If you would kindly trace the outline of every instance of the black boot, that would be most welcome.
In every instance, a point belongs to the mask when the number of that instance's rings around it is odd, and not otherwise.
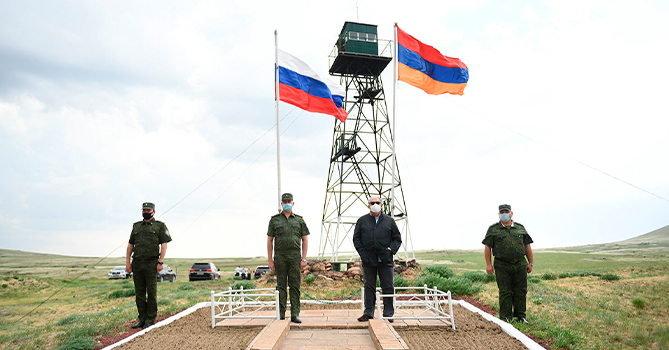
[[[137,323],[131,326],[132,329],[143,328],[145,323],[144,321],[138,321]]]
[[[302,321],[296,316],[291,316],[291,322],[296,323],[301,323]]]

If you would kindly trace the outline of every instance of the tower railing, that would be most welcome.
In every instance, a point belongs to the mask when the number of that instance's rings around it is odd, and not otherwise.
[[[329,56],[329,63],[328,65],[330,68],[340,53],[349,53],[358,55],[363,56],[392,58],[392,40],[378,39],[377,41],[379,49],[378,55],[373,55],[357,52],[353,52],[342,50],[340,50],[339,45],[335,44]]]

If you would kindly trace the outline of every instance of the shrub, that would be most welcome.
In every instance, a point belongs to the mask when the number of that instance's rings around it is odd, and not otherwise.
[[[231,287],[233,290],[237,289],[241,289],[242,286],[244,290],[256,289],[255,288],[255,286],[253,282],[246,280],[247,281],[243,281],[237,282],[231,285]]]
[[[531,283],[538,284],[536,283],[541,283],[541,278],[537,276],[531,276],[529,277],[528,278],[528,282]]]
[[[193,286],[185,284],[184,284],[180,286],[179,285],[178,289],[184,291],[194,290],[195,288]]]
[[[123,298],[130,297],[135,295],[135,291],[134,287],[130,289],[123,289],[114,291],[108,295],[109,300],[110,299]]]
[[[493,274],[488,274],[483,272],[477,271],[470,271],[464,273],[464,278],[468,279],[472,282],[487,283],[496,281],[495,280],[495,275]]]
[[[558,275],[558,278],[562,279],[565,278],[569,278],[575,276],[571,273],[567,272],[563,272]]]
[[[6,288],[9,286],[6,284],[2,284],[2,288]]]
[[[307,284],[312,284],[315,280],[316,279],[315,275],[311,274],[309,274],[304,278],[304,282]]]
[[[550,273],[544,273],[541,277],[541,279],[546,280],[555,280],[557,279],[557,275]]]
[[[634,306],[635,307],[641,309],[645,308],[647,303],[646,303],[645,299],[639,297],[635,297],[634,299],[633,297],[632,303]]]
[[[620,276],[613,274],[608,274],[608,273],[600,276],[600,279],[610,281],[620,280],[621,278]]]
[[[6,276],[4,277],[3,278],[4,281],[9,281],[10,279],[10,277]]]
[[[426,285],[430,288],[437,286],[445,279],[435,274],[429,273],[427,273],[414,281],[414,286],[418,287],[422,287]]]
[[[473,285],[472,281],[463,277],[444,278],[434,274],[429,273],[417,279],[413,285],[419,287],[426,284],[430,288],[435,286],[440,290],[445,292],[447,291],[451,291],[452,295],[471,295],[480,292],[481,287],[477,285]]]
[[[89,337],[82,336],[80,337],[73,337],[69,338],[61,345],[60,350],[87,350],[94,349],[97,345],[93,339]]]
[[[584,270],[580,271],[577,271],[572,273],[573,276],[585,277],[590,276],[594,276],[598,277],[601,276],[601,273],[591,272],[589,271]]]
[[[397,287],[408,287],[410,286],[410,282],[400,275],[394,277],[394,286]]]
[[[426,266],[425,269],[426,273],[438,275],[440,277],[445,278],[449,278],[454,276],[454,274],[452,270],[446,266],[442,265],[429,265],[431,266]]]
[[[463,277],[452,277],[445,280],[442,284],[438,285],[438,288],[443,291],[448,291],[450,290],[453,295],[472,295],[477,293],[481,291],[481,287],[478,285],[474,285],[471,280]]]

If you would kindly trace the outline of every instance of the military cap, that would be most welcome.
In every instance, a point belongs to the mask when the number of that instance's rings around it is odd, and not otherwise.
[[[150,209],[155,210],[155,204],[150,202],[144,202],[142,205],[142,209]]]
[[[499,206],[499,210],[500,212],[504,210],[512,211],[511,210],[511,206],[508,204],[503,204]]]
[[[282,201],[285,200],[293,200],[293,195],[290,193],[284,193],[282,196]]]

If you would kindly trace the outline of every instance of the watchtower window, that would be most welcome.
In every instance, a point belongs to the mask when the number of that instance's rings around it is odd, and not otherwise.
[[[363,41],[370,42],[377,42],[377,38],[376,34],[369,33],[353,32],[349,32],[348,34],[349,40]]]

